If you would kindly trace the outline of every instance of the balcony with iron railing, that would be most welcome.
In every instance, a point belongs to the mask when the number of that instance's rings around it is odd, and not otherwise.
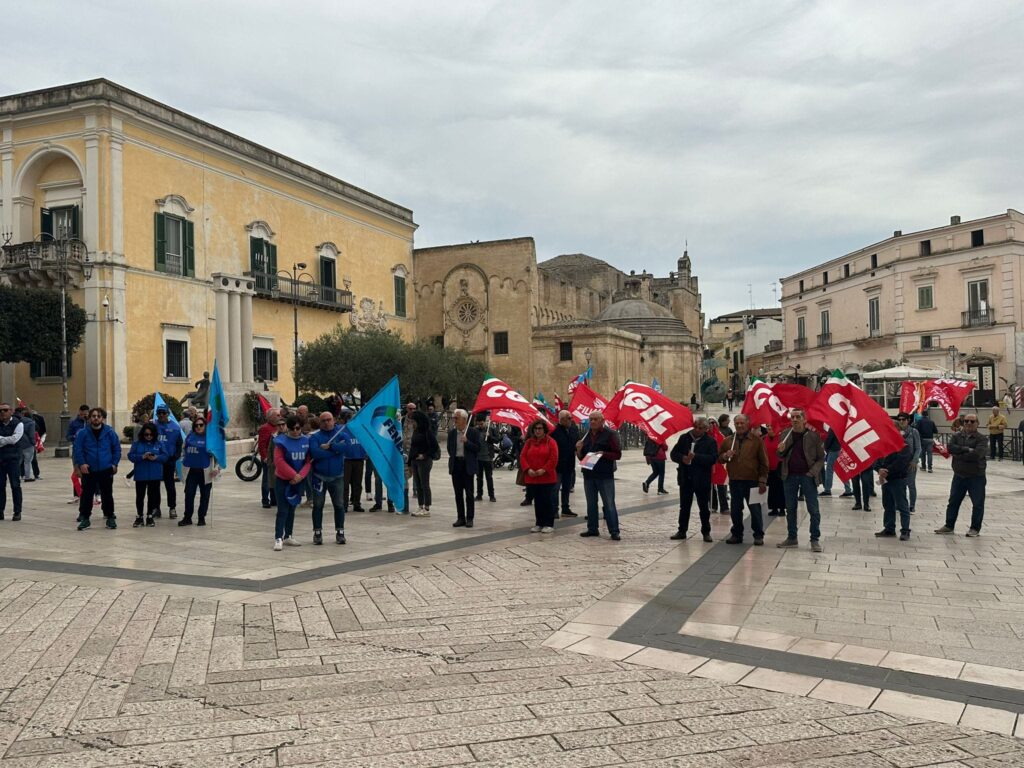
[[[794,340],[794,351],[806,351],[807,347],[807,337],[801,337]]]
[[[971,309],[962,313],[962,317],[961,328],[969,328],[980,327],[993,325],[995,322],[994,310],[990,308],[985,309]]]
[[[832,335],[829,331],[829,333],[822,333],[817,336],[817,347],[830,347],[832,344]]]
[[[0,270],[14,286],[54,287],[59,284],[61,269],[65,266],[71,268],[65,273],[69,279],[68,287],[77,288],[82,286],[82,266],[90,261],[86,244],[78,239],[55,240],[51,239],[4,245],[0,251]]]
[[[273,300],[291,302],[303,305],[332,311],[349,312],[353,310],[353,294],[349,291],[326,285],[302,280],[295,280],[275,274],[254,271],[245,273],[254,279],[256,296]]]

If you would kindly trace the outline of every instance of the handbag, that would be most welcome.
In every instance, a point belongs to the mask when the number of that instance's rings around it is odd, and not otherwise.
[[[516,475],[515,484],[519,486],[525,486],[525,476],[523,468],[519,468]]]

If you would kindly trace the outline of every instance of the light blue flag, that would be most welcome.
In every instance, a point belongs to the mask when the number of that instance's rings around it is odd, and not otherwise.
[[[400,512],[405,510],[404,493],[405,489],[404,462],[402,451],[403,434],[399,416],[401,404],[398,379],[395,375],[388,383],[369,400],[349,422],[347,427],[363,447],[388,491],[388,497]]]
[[[154,393],[154,401],[152,415],[152,420],[156,422],[158,410],[162,407],[166,408],[168,412],[169,421],[177,426],[182,432],[182,436],[184,440],[184,432],[180,426],[172,411],[166,403],[161,394],[158,391]]]
[[[584,372],[585,379],[588,383],[592,379],[593,375],[593,370],[592,366],[588,366],[588,369]]]
[[[210,414],[207,425],[206,446],[208,452],[214,456],[220,468],[227,467],[226,448],[226,428],[229,422],[227,403],[216,360],[215,360],[209,393],[209,406]]]
[[[657,378],[656,377],[652,379],[652,383],[651,385],[652,389],[659,393],[662,392],[662,388]]]

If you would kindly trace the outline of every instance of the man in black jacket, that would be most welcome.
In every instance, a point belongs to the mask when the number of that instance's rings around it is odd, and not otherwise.
[[[679,465],[677,476],[680,489],[680,506],[677,532],[670,537],[673,541],[686,539],[692,505],[695,495],[697,500],[702,535],[705,542],[712,542],[709,503],[712,483],[711,479],[712,469],[718,459],[718,450],[716,442],[708,433],[708,422],[706,417],[700,416],[694,420],[693,429],[680,437],[670,454],[671,460]]]
[[[560,517],[578,517],[570,510],[569,500],[576,468],[576,457],[575,446],[579,438],[579,433],[569,411],[563,409],[559,414],[559,424],[551,431],[551,436],[558,446],[558,460],[556,468],[558,478],[555,493],[560,495],[560,507],[556,505],[556,510],[560,508]]]
[[[932,464],[934,445],[934,440],[937,430],[935,423],[930,418],[927,411],[921,413],[915,425],[920,435],[921,441],[921,455],[920,459],[921,463],[920,467],[922,471],[932,472]]]
[[[479,432],[469,424],[468,413],[462,409],[458,409],[453,413],[455,425],[448,433],[447,446],[449,469],[456,497],[457,519],[453,526],[472,528],[474,524],[475,506],[473,488],[478,469],[478,462],[477,458],[481,448],[481,438]]]
[[[905,443],[902,449],[878,460],[875,465],[879,479],[882,484],[883,529],[875,533],[875,537],[895,537],[895,512],[899,511],[901,527],[899,537],[902,542],[910,539],[910,512],[908,494],[908,469],[913,457],[913,449],[909,443]]]

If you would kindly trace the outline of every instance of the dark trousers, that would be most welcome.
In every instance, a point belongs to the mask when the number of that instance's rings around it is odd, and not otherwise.
[[[363,482],[367,496],[371,493],[371,483],[372,477],[376,474],[372,463],[368,458],[364,462],[364,477]]]
[[[960,475],[954,474],[952,479],[950,493],[946,513],[946,527],[954,528],[958,517],[959,509],[964,498],[969,494],[972,504],[972,511],[970,527],[975,530],[980,531],[983,522],[985,497],[986,479],[984,475],[971,476],[967,477]]]
[[[872,484],[874,481],[874,472],[870,468],[855,477],[851,481],[854,495],[855,505],[863,505],[863,509],[869,509],[870,505],[869,502],[872,490]]]
[[[364,466],[366,462],[362,459],[346,459],[344,462],[344,485],[345,493],[348,497],[353,511],[361,511],[361,482],[364,475]]]
[[[645,483],[649,486],[652,481],[658,479],[658,485],[657,487],[659,491],[664,491],[665,473],[666,462],[663,460],[650,460],[651,472]]]
[[[266,460],[262,461],[261,484],[261,500],[263,504],[269,504],[276,507],[276,494],[274,486],[274,478],[272,472],[272,465]]]
[[[729,510],[729,502],[727,490],[727,485],[722,484],[712,486],[712,510],[719,511],[724,514]]]
[[[555,489],[556,503],[558,503],[560,496],[560,507],[555,507],[560,510],[560,514],[565,514],[571,511],[569,505],[569,498],[572,491],[573,484],[575,477],[575,470],[573,468],[558,472],[558,481]]]
[[[275,479],[275,487],[277,502],[277,510],[275,522],[275,539],[281,539],[292,537],[295,515],[295,506],[290,505],[287,500],[287,492],[289,483],[280,479]]]
[[[755,539],[763,538],[764,534],[761,504],[749,504],[750,491],[758,487],[757,481],[749,480],[729,480],[729,490],[731,498],[731,505],[730,510],[732,522],[731,534],[742,541],[744,533],[744,522],[743,515],[744,503],[748,506],[750,513],[752,534]]]
[[[902,533],[910,533],[910,517],[907,478],[888,478],[881,488],[883,511],[883,529],[889,532],[895,532],[896,520],[896,514],[899,513],[901,530]]]
[[[534,490],[533,497],[533,501],[535,513],[535,525],[542,527],[553,527],[554,523],[555,505],[555,483],[548,484],[537,484],[529,486]]]
[[[430,484],[430,478],[433,462],[430,458],[419,460],[413,459],[411,463],[413,475],[416,479],[415,487],[416,491],[418,506],[428,509],[431,505],[432,501],[432,494]],[[470,491],[472,494],[472,487]]]
[[[473,488],[475,475],[468,474],[466,470],[466,459],[457,457],[453,461],[452,481],[455,497],[458,521],[473,522],[475,514],[475,502]]]
[[[583,479],[587,508],[587,529],[592,532],[598,532],[599,526],[598,503],[599,498],[603,509],[605,521],[609,534],[615,535],[620,533],[618,515],[615,500],[615,480],[613,475],[598,476],[594,474],[592,470],[585,470]]]
[[[160,480],[138,481],[135,482],[136,498],[136,509],[138,517],[146,516],[151,517],[154,511],[159,509],[160,499]],[[145,502],[148,495],[148,504]]]
[[[990,458],[994,459],[997,458],[997,450],[998,452],[998,459],[1002,460],[1004,456],[1004,436],[1001,432],[1000,434],[989,434],[990,452]]]
[[[176,502],[177,500],[175,482],[176,476],[176,460],[169,458],[163,466],[163,483],[166,495],[167,505],[168,509],[176,509]],[[159,494],[157,500],[157,510],[159,507]]]
[[[200,496],[198,515],[198,521],[204,521],[207,515],[212,485],[205,482],[205,471],[200,468],[192,467],[187,469],[185,481],[185,510],[184,519],[191,521],[193,517],[194,503],[197,489]]]
[[[769,470],[768,479],[768,495],[767,502],[769,510],[774,511],[784,511],[786,504],[785,492],[781,472],[781,468],[777,466],[775,469]]]
[[[84,519],[89,519],[92,511],[94,496],[98,493],[101,498],[101,508],[105,518],[115,518],[115,512],[113,492],[113,469],[91,470],[87,473],[82,475],[82,490],[79,506],[79,514]]]
[[[478,461],[477,482],[477,486],[476,499],[481,500],[483,496],[485,480],[487,485],[488,499],[495,499],[493,479],[493,463],[490,461]]]
[[[934,450],[934,440],[922,438],[921,469],[931,470]]]
[[[678,521],[678,531],[686,533],[688,529],[693,499],[696,498],[697,502],[701,529],[701,533],[705,535],[710,534],[711,530],[709,502],[712,489],[711,483],[694,483],[688,478],[684,478],[680,485],[680,505]]]
[[[783,479],[786,502],[787,534],[788,538],[796,540],[798,536],[797,518],[798,500],[801,490],[808,512],[810,541],[817,541],[820,537],[820,513],[815,478],[805,475],[795,475],[791,474]]]
[[[6,509],[7,496],[6,485],[10,482],[14,514],[21,514],[22,510],[21,465],[21,458],[18,456],[0,461],[0,513]],[[91,508],[92,500],[90,496],[89,503]]]
[[[40,476],[40,472],[38,462],[38,455],[34,453],[32,460],[31,467],[32,465],[33,476],[38,479]]]
[[[314,531],[322,531],[323,510],[329,493],[333,510],[335,531],[344,531],[344,523],[346,511],[346,489],[343,476],[317,478],[321,483],[320,492],[314,494],[314,502],[312,512],[312,523]],[[356,477],[361,483],[361,475]]]

